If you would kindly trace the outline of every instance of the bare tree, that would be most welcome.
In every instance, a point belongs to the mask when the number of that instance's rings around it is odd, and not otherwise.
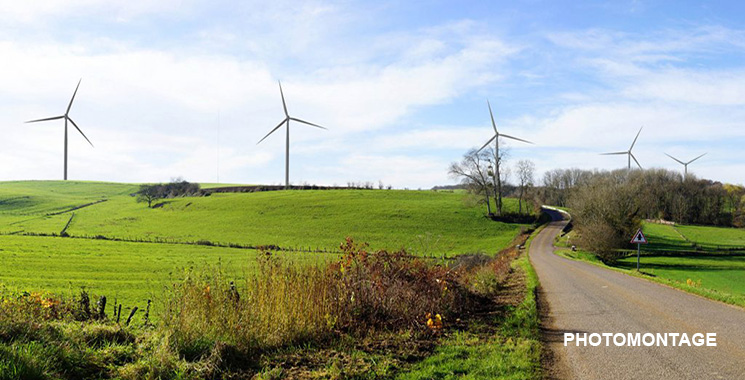
[[[504,141],[499,141],[500,147],[498,151],[491,146],[481,151],[487,154],[490,167],[489,174],[493,183],[493,188],[496,207],[496,214],[501,216],[503,207],[502,196],[503,198],[503,184],[506,183],[510,173],[509,169],[505,164],[506,159],[509,155],[509,149],[506,149]]]
[[[488,162],[490,153],[487,151],[480,152],[473,148],[466,153],[461,161],[452,163],[449,169],[449,175],[454,178],[460,179],[463,184],[467,187],[468,191],[475,194],[484,195],[488,214],[492,215],[490,200],[490,175],[488,167]]]
[[[519,182],[519,213],[522,214],[522,203],[528,190],[533,186],[535,169],[535,166],[533,162],[529,160],[519,160],[516,166],[518,182]]]

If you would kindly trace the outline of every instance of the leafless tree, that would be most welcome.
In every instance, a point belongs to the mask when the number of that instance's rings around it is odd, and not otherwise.
[[[452,163],[449,169],[449,175],[453,178],[460,179],[462,184],[466,185],[469,192],[484,196],[488,214],[492,215],[490,200],[490,175],[488,167],[489,151],[478,152],[475,148],[465,154],[460,162],[456,162]]]
[[[522,214],[522,204],[526,194],[533,185],[534,180],[535,166],[533,162],[529,160],[519,160],[516,166],[517,176],[519,188],[519,214]]]

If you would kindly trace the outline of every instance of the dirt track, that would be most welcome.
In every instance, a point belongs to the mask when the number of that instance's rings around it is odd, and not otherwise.
[[[553,222],[534,239],[530,249],[530,257],[539,277],[547,319],[543,330],[553,357],[547,374],[549,378],[566,379],[745,379],[745,310],[709,300],[674,289],[590,264],[566,259],[553,254],[552,240],[561,230],[565,222]],[[605,346],[605,342],[599,346],[576,347],[573,343],[564,348],[564,332],[593,333],[683,333],[717,333],[717,347],[628,347]]]

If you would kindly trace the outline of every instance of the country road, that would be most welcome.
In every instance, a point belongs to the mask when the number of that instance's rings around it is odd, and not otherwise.
[[[745,310],[709,300],[645,280],[583,262],[566,259],[553,254],[552,242],[566,222],[553,221],[535,238],[530,248],[530,258],[539,277],[544,308],[544,336],[553,355],[547,374],[549,378],[567,379],[745,379]],[[609,346],[576,346],[572,343],[564,347],[564,332],[595,333],[686,333],[691,336],[695,333],[716,333],[717,347],[649,347]],[[559,218],[557,212],[552,212],[555,220]]]

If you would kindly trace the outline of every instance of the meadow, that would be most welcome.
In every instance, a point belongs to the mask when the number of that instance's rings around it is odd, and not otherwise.
[[[79,182],[32,182],[0,182],[0,378],[57,379],[180,379],[229,378],[428,378],[433,362],[444,370],[459,368],[477,371],[479,363],[459,360],[462,353],[483,354],[502,363],[482,376],[497,374],[515,378],[538,377],[537,315],[533,295],[536,281],[525,256],[513,272],[508,268],[521,251],[511,245],[528,225],[497,222],[484,217],[483,207],[459,192],[368,190],[281,191],[167,199],[151,209],[132,196],[138,185]],[[496,303],[503,280],[528,270],[528,289],[517,287],[510,307]],[[102,315],[95,301],[104,294],[110,304],[123,305],[121,322],[112,315],[112,305]],[[466,267],[449,265],[464,259],[444,260],[459,254],[477,252]],[[131,324],[125,320],[134,306],[140,308]],[[149,319],[143,316],[148,300],[154,300]],[[515,200],[506,200],[509,212],[517,208]],[[66,225],[66,237],[58,236]]]
[[[700,251],[716,253],[724,251],[741,250],[745,251],[745,229],[724,227],[684,225],[667,225],[652,223],[643,223],[643,230],[651,242],[644,249],[650,251],[666,251],[670,252],[687,251]]]
[[[470,252],[494,253],[504,248],[526,226],[491,221],[483,217],[483,207],[464,201],[465,194],[449,192],[381,190],[334,190],[214,194],[208,197],[188,197],[163,200],[161,207],[151,209],[131,196],[137,189],[138,185],[89,182],[24,181],[0,183],[0,282],[11,291],[44,291],[64,295],[78,294],[83,288],[92,294],[103,295],[128,307],[143,306],[147,299],[157,301],[165,286],[181,279],[187,270],[220,266],[227,276],[238,281],[256,267],[258,250],[211,246],[204,243],[268,246],[305,250],[280,251],[274,254],[299,264],[324,263],[338,259],[339,244],[349,235],[359,242],[369,242],[371,249],[405,250],[412,254],[438,257]],[[74,213],[67,232],[72,237],[30,236],[24,234],[59,234]],[[517,207],[513,199],[507,199],[508,210]]]
[[[508,244],[524,225],[493,222],[483,217],[483,207],[464,202],[464,194],[431,191],[363,190],[278,191],[254,193],[214,194],[208,197],[178,198],[163,200],[158,207],[150,209],[130,196],[136,189],[135,185],[76,182],[16,182],[0,184],[0,233],[59,234],[70,219],[71,213],[58,212],[103,199],[107,201],[78,209],[66,232],[72,236],[101,237],[129,240],[184,242],[207,241],[220,244],[239,244],[257,247],[272,245],[287,248],[335,249],[347,235],[369,243],[373,249],[406,249],[411,253],[421,255],[447,255],[480,251],[493,253]],[[506,209],[515,211],[517,207],[515,199],[506,199]]]
[[[32,236],[0,236],[0,281],[6,289],[15,292],[48,292],[69,297],[78,294],[83,289],[94,295],[105,295],[111,301],[116,300],[124,305],[125,309],[137,306],[142,309],[150,298],[159,306],[165,287],[180,280],[190,270],[220,269],[226,277],[237,282],[243,280],[248,272],[253,272],[257,264],[257,250],[178,244],[135,243],[114,241]],[[321,253],[275,252],[274,256],[292,259],[297,264],[320,264],[339,256]]]

